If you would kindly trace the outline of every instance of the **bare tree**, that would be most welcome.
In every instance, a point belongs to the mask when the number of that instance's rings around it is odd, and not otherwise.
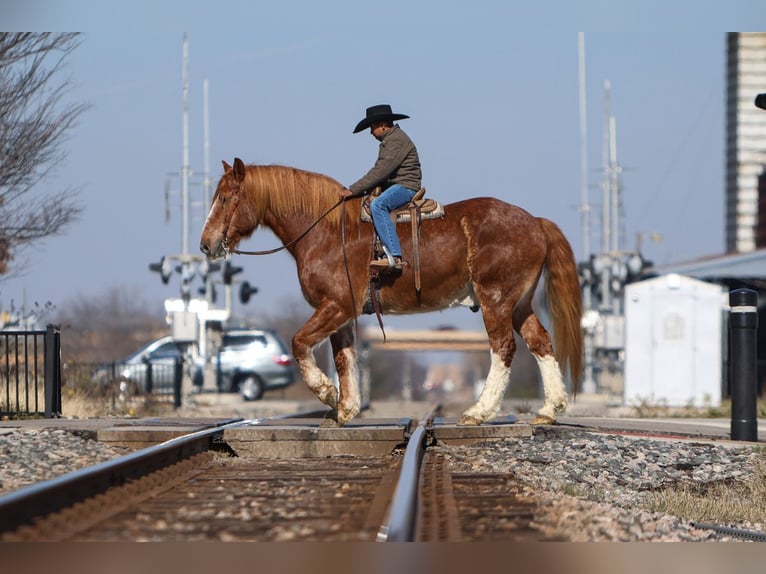
[[[66,156],[64,145],[69,132],[80,115],[88,106],[82,103],[64,103],[64,98],[72,87],[70,78],[62,76],[67,59],[80,42],[79,33],[5,33],[0,33],[0,275],[8,272],[8,264],[22,248],[37,240],[59,233],[79,215],[81,208],[76,201],[76,191],[70,188],[47,194],[40,193],[37,186]]]
[[[149,303],[143,299],[137,289],[120,285],[111,288],[96,296],[81,294],[66,302],[55,314],[52,321],[62,326],[62,356],[67,360],[94,363],[109,362],[122,359],[153,339],[169,334],[169,330],[161,304]]]

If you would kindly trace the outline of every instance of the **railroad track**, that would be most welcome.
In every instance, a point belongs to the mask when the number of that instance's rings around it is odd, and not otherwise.
[[[325,428],[318,418],[281,418],[236,422],[179,437],[96,466],[20,490],[0,498],[0,538],[4,541],[187,541],[210,540],[237,541],[529,541],[567,539],[542,533],[534,527],[536,507],[519,496],[520,486],[511,474],[454,473],[438,448],[438,443],[489,439],[515,427],[501,424],[470,428],[458,427],[438,418],[435,407],[418,419],[364,421],[342,428]]]

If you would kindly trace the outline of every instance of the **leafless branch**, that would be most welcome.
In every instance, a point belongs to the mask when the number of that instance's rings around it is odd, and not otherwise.
[[[0,33],[0,274],[5,273],[9,262],[20,249],[42,238],[60,233],[77,218],[82,209],[76,201],[77,191],[70,188],[48,194],[41,192],[40,184],[67,155],[65,145],[68,135],[88,105],[83,103],[71,103],[64,101],[72,88],[71,80],[63,74],[67,60],[80,43],[80,35],[76,33]]]

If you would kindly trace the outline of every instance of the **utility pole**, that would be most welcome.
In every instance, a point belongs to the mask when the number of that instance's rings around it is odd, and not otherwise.
[[[601,300],[600,309],[607,312],[612,310],[611,277],[612,268],[610,255],[614,253],[612,239],[613,180],[611,176],[612,167],[611,152],[611,128],[612,118],[610,111],[611,84],[609,80],[604,81],[604,117],[602,151],[602,155],[604,170],[604,177],[602,183],[602,196],[601,249],[603,258],[601,268]]]
[[[191,202],[189,194],[191,171],[189,160],[189,48],[188,33],[183,33],[182,86],[182,163],[180,172],[182,204],[182,227],[181,252],[171,255],[163,255],[158,263],[150,263],[149,269],[160,274],[163,283],[167,284],[174,271],[181,274],[181,298],[176,300],[167,299],[164,306],[170,317],[174,340],[186,343],[197,343],[201,356],[206,357],[209,350],[207,328],[209,323],[223,324],[230,317],[232,310],[231,277],[243,269],[227,263],[224,281],[225,299],[225,308],[214,308],[214,288],[212,274],[222,268],[221,263],[211,263],[198,252],[190,253],[189,244]],[[211,197],[209,127],[208,102],[209,85],[206,79],[203,86],[204,177],[202,182],[203,194],[202,208],[206,214],[210,207]],[[205,284],[206,301],[191,297],[192,281],[198,272]],[[258,290],[245,281],[239,298],[245,303]],[[166,201],[169,194],[166,189]]]
[[[209,83],[206,78],[203,83],[203,107],[204,167],[203,190],[203,216],[207,213],[210,207],[211,200],[210,187],[211,189],[210,168],[210,153],[209,130],[209,112],[208,108],[209,104]],[[206,284],[205,286],[206,300],[210,309],[213,305],[213,282],[211,273],[206,273]],[[205,259],[202,264],[207,265],[207,260]]]
[[[581,189],[581,216],[583,261],[587,265],[591,258],[591,230],[588,175],[587,144],[587,118],[586,95],[585,40],[583,32],[578,32],[579,115],[580,135]],[[583,302],[584,318],[587,318],[583,327],[585,332],[584,353],[583,392],[590,394],[595,393],[597,389],[594,377],[594,338],[593,327],[590,323],[592,316],[592,295],[590,285],[586,282],[583,292]]]
[[[578,268],[583,284],[583,305],[584,355],[583,392],[603,392],[608,388],[615,394],[619,393],[618,379],[622,368],[622,353],[624,349],[624,326],[623,305],[624,285],[639,276],[643,265],[639,255],[622,251],[621,243],[622,209],[621,184],[621,168],[617,160],[616,121],[610,110],[611,96],[611,83],[606,79],[604,86],[603,153],[603,177],[600,185],[602,202],[601,207],[600,252],[593,254],[588,253],[587,258]],[[584,82],[584,38],[580,36],[581,81]],[[584,105],[581,100],[581,136],[584,141]],[[583,205],[587,200],[587,178],[583,175]],[[591,232],[583,216],[583,235]],[[587,168],[587,162],[583,152],[580,159]],[[580,97],[584,99],[584,90],[581,85]]]
[[[184,32],[183,39],[183,154],[182,177],[182,207],[183,213],[182,218],[183,222],[182,229],[182,255],[188,255],[189,215],[188,180],[189,176],[189,147],[188,124],[188,94],[189,90],[188,71],[188,34]]]
[[[615,255],[621,252],[620,229],[621,196],[620,177],[621,169],[617,161],[616,120],[614,116],[610,116],[609,121],[609,183],[611,198],[611,215],[610,220],[612,225],[611,232],[611,250]]]
[[[201,255],[191,254],[189,248],[190,201],[189,192],[189,182],[191,171],[189,163],[189,79],[188,74],[189,52],[188,33],[183,33],[182,59],[182,162],[180,171],[181,183],[182,214],[181,247],[180,253],[162,256],[159,263],[149,264],[150,271],[160,272],[163,283],[167,283],[173,272],[177,270],[181,274],[180,300],[166,300],[166,311],[171,314],[173,335],[176,340],[189,343],[198,342],[198,329],[197,320],[200,309],[199,301],[192,298],[191,285],[198,268],[202,277],[208,277],[212,268]]]
[[[604,110],[602,138],[602,160],[605,176],[602,182],[602,238],[601,245],[602,253],[609,253],[611,249],[611,238],[610,234],[611,226],[611,180],[609,176],[610,158],[610,132],[609,128],[611,115],[610,110],[611,84],[609,80],[605,80],[604,85]]]
[[[602,228],[602,246],[604,257],[602,289],[602,308],[605,312],[615,315],[622,315],[622,300],[613,290],[612,281],[622,282],[624,278],[621,265],[623,266],[620,236],[621,210],[622,203],[621,192],[621,168],[617,160],[616,121],[610,110],[611,85],[608,79],[605,84],[604,147],[603,154],[604,168],[602,210],[603,215]]]
[[[579,86],[579,108],[581,187],[581,204],[580,208],[581,214],[583,261],[589,261],[591,253],[590,243],[591,237],[587,158],[587,119],[585,73],[585,47],[584,32],[578,32]],[[591,308],[591,295],[589,290],[584,291],[584,306],[586,310]]]

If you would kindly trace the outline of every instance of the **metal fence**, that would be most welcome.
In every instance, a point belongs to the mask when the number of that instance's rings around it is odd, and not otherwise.
[[[124,400],[141,396],[150,397],[156,401],[172,402],[176,408],[181,407],[181,394],[184,363],[181,357],[176,357],[171,360],[157,360],[153,361],[146,359],[132,362],[128,361],[120,361],[96,365],[92,365],[91,380],[99,385],[103,390],[111,389],[111,395],[118,396]]]
[[[42,416],[52,418],[61,416],[61,361],[60,326],[48,325],[46,330],[28,331],[0,331],[0,417]]]

